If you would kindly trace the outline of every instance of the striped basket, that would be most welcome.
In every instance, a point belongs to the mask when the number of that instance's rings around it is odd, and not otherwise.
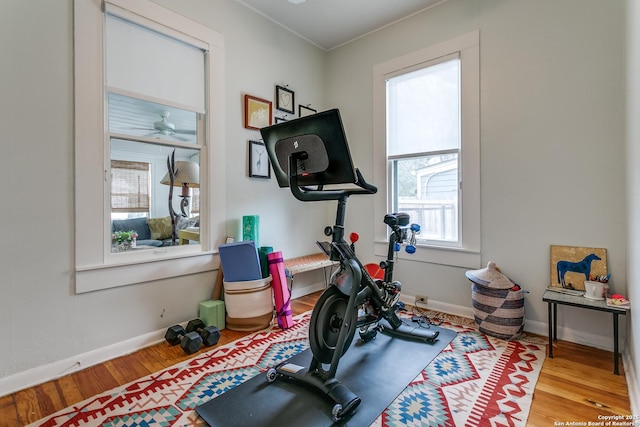
[[[517,285],[511,288],[505,289],[492,288],[472,282],[472,298],[475,320],[478,325],[481,332],[501,339],[509,340],[516,339],[522,334],[524,326],[524,291]]]

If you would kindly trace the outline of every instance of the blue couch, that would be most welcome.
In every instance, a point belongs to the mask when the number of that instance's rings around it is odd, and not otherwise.
[[[170,246],[172,242],[170,237],[165,235],[163,239],[152,239],[152,233],[147,218],[132,218],[134,219],[114,220],[112,222],[112,233],[119,231],[128,231],[135,230],[138,235],[136,241],[136,245],[153,246],[157,247],[166,246]],[[185,218],[179,217],[176,226],[176,232],[189,226],[197,225],[199,219],[189,218]]]
[[[132,218],[134,219],[114,220],[112,222],[112,233],[119,231],[128,231],[135,230],[138,235],[136,242],[137,245],[155,246],[158,247],[163,246],[163,241],[151,239],[151,232],[146,218]]]

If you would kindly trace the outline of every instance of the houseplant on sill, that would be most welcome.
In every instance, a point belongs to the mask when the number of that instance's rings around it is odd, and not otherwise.
[[[117,231],[113,233],[112,238],[112,243],[114,246],[116,252],[120,252],[129,250],[136,247],[137,232],[134,229],[129,231]]]

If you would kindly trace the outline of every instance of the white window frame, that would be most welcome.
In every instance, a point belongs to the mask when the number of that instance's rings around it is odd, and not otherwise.
[[[450,55],[459,55],[461,64],[461,143],[459,159],[461,183],[461,198],[459,236],[461,244],[457,247],[422,243],[414,254],[408,254],[403,251],[399,252],[398,256],[405,259],[467,268],[480,268],[481,259],[480,224],[480,78],[479,55],[479,31],[474,31],[444,42],[428,47],[376,65],[373,70],[373,95],[374,181],[379,189],[379,195],[374,198],[374,214],[377,219],[381,218],[393,208],[390,189],[391,169],[390,162],[387,158],[386,123],[386,80],[391,76],[397,75],[404,70],[411,71],[416,67]],[[388,231],[382,220],[376,220],[374,232],[375,244],[375,255],[386,256],[388,248]]]
[[[219,269],[217,244],[222,243],[225,235],[225,171],[224,56],[224,38],[220,33],[147,0],[83,0],[74,2],[75,128],[75,201],[76,208],[75,263],[75,291],[81,293]],[[201,180],[211,184],[204,188],[207,194],[201,194],[201,203],[207,215],[200,230],[201,244],[151,250],[137,251],[124,257],[116,257],[109,251],[110,193],[105,165],[110,162],[110,154],[104,141],[109,136],[105,116],[106,108],[104,70],[104,29],[106,8],[134,21],[140,19],[163,28],[175,30],[172,36],[197,40],[207,52],[205,56],[205,70],[208,80],[205,97],[207,116],[205,146],[201,151],[200,162]]]

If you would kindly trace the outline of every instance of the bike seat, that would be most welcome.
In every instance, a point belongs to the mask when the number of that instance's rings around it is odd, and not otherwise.
[[[398,226],[407,226],[410,221],[410,215],[406,213],[400,212],[394,213],[386,214],[384,218],[384,223],[391,227]]]

